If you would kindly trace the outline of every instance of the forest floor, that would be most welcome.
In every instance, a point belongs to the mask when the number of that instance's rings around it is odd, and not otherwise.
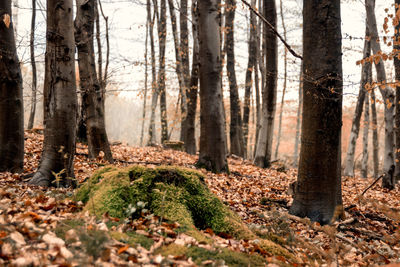
[[[214,251],[219,247],[252,255],[258,254],[264,258],[266,266],[285,266],[355,266],[384,265],[396,263],[400,266],[400,189],[399,185],[392,191],[383,190],[379,183],[370,189],[360,198],[360,193],[374,181],[371,179],[343,177],[343,197],[346,219],[329,226],[323,226],[288,214],[288,208],[291,204],[292,198],[288,193],[289,184],[296,180],[296,171],[277,164],[270,169],[262,169],[254,166],[248,161],[236,158],[229,158],[230,174],[214,174],[200,169],[205,176],[207,185],[221,200],[239,214],[243,221],[260,236],[267,237],[274,233],[274,241],[284,247],[297,258],[296,262],[270,253],[260,248],[254,240],[235,240],[229,236],[219,236],[208,230],[202,231],[216,241],[211,245],[200,244],[186,235],[174,232],[174,227],[170,224],[157,225],[143,218],[129,224],[130,229],[147,238],[148,243],[135,246],[113,239],[107,232],[112,228],[123,233],[129,227],[121,222],[113,224],[116,220],[105,215],[101,218],[97,218],[81,211],[83,205],[70,199],[74,192],[72,189],[40,188],[26,185],[28,175],[36,170],[41,156],[43,135],[36,132],[26,132],[25,172],[21,174],[0,173],[0,266],[92,266],[157,266],[161,265],[184,266],[195,266],[194,259],[186,255],[167,255],[158,252],[157,248],[166,243],[173,243],[189,247],[201,246]],[[123,167],[133,163],[146,166],[173,165],[194,168],[197,157],[181,152],[165,150],[160,147],[134,148],[120,144],[111,146],[115,160],[115,165]],[[86,155],[87,151],[84,145],[78,144],[75,162],[75,175],[79,182],[85,181],[96,170],[108,164],[103,159],[89,160]],[[230,264],[210,257],[199,264],[207,266],[220,266]],[[161,227],[171,234],[165,235],[159,234],[157,227]]]

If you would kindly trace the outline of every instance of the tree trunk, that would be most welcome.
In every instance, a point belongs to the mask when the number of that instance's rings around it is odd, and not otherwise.
[[[364,113],[364,120],[363,141],[363,151],[361,169],[361,177],[366,178],[368,177],[368,160],[369,156],[368,151],[368,146],[369,126],[369,97],[368,93],[365,94],[367,94],[364,101],[365,108]],[[368,65],[371,66],[371,64]]]
[[[197,148],[196,150],[195,125],[196,118],[197,100],[198,91],[199,71],[199,51],[198,28],[198,5],[197,0],[192,0],[192,23],[193,45],[193,54],[191,76],[189,90],[188,89],[187,115],[185,118],[186,131],[185,144],[185,149],[187,153],[192,154],[196,154]]]
[[[228,171],[228,167],[226,155],[226,139],[223,110],[221,80],[221,70],[220,30],[218,8],[218,0],[202,0],[198,2],[199,6],[199,31],[200,53],[200,99],[201,119],[200,153],[197,165],[215,172],[221,172]]]
[[[282,121],[284,102],[285,97],[287,82],[287,49],[285,46],[284,55],[284,81],[283,86],[281,103],[279,119],[278,130],[278,134],[276,144],[276,148],[274,157],[277,159],[279,150],[281,135]],[[287,39],[287,34],[284,17],[283,12],[283,2],[284,1],[280,0],[280,13],[282,24],[284,38],[285,42]]]
[[[293,204],[290,209],[291,214],[301,217],[307,217],[322,224],[330,223],[338,213],[342,214],[341,199],[340,147],[342,118],[342,94],[343,84],[342,77],[340,0],[311,0],[303,2],[303,56],[304,94],[302,133],[300,159],[297,184],[294,197]]]
[[[395,172],[395,177],[398,182],[400,179],[400,86],[398,85],[396,87],[396,93],[395,110],[396,110],[395,117],[395,136],[396,140],[395,156],[396,158],[395,163],[396,167]],[[400,25],[399,20],[400,0],[395,0],[395,11],[397,22],[395,26],[395,33],[394,50],[400,51]],[[397,84],[400,80],[400,64],[399,53],[398,51],[396,56],[394,56],[395,77]]]
[[[35,38],[36,16],[36,0],[32,0],[32,14],[31,23],[30,44],[30,53],[32,72],[32,87],[31,106],[29,119],[27,129],[29,130],[33,128],[36,111],[36,105],[37,83],[37,73],[35,57]]]
[[[248,47],[248,63],[246,72],[245,83],[245,94],[243,112],[243,128],[244,144],[245,156],[248,146],[248,140],[249,124],[250,106],[250,102],[252,86],[253,81],[252,80],[252,76],[253,72],[257,71],[256,66],[256,49],[257,44],[256,39],[256,31],[257,23],[256,18],[254,12],[250,12],[250,33]],[[251,4],[254,8],[256,5],[256,0],[252,0]]]
[[[386,86],[386,74],[383,59],[378,62],[374,60],[377,76],[377,82],[381,85],[378,86],[385,104],[384,114],[385,126],[385,139],[384,162],[383,170],[384,174],[382,181],[383,188],[394,189],[394,182],[392,169],[394,169],[394,152],[393,150],[395,146],[394,141],[394,104],[395,98],[393,90],[388,86]],[[366,0],[365,4],[367,12],[367,16],[368,26],[371,33],[371,48],[374,55],[378,55],[381,52],[375,14],[375,0]]]
[[[299,152],[298,154],[299,148],[300,135],[301,123],[302,114],[303,98],[303,64],[301,64],[300,70],[299,89],[299,99],[297,111],[296,129],[295,142],[294,151],[293,162],[295,167],[298,167],[298,160]]]
[[[234,39],[234,25],[236,4],[236,0],[227,0],[226,4],[225,21],[226,36],[225,45],[226,54],[227,58],[227,62],[226,66],[230,92],[230,153],[242,157],[245,155],[241,113],[238,89],[236,77],[235,66]]]
[[[369,69],[371,64],[368,60],[362,66],[361,74],[361,78],[359,92],[355,111],[352,122],[352,126],[350,135],[348,148],[345,163],[344,176],[354,176],[354,163],[356,144],[359,133],[361,116],[362,115],[366,90],[365,88],[368,82]],[[370,35],[368,27],[366,27],[366,32],[365,34],[366,38],[364,44],[363,59],[369,58],[371,54],[371,43],[368,38]]]
[[[22,77],[16,49],[12,19],[11,0],[5,0],[0,2],[0,172],[10,171],[11,172],[22,172],[23,168],[24,152],[24,127],[23,112]]]
[[[75,49],[74,40],[73,13],[73,5],[72,0],[66,0],[62,2],[54,0],[47,0],[47,21],[45,69],[44,98],[44,148],[39,169],[29,183],[42,186],[50,186],[54,180],[56,185],[73,186],[77,184],[74,179],[73,162],[75,147],[77,105],[76,90],[75,67],[74,53]]]
[[[278,56],[277,49],[277,36],[268,28],[264,27],[266,48],[265,58],[266,62],[265,77],[265,86],[263,92],[263,114],[261,127],[257,143],[257,149],[254,161],[254,164],[260,167],[268,168],[270,164],[272,152],[272,145],[274,121],[276,106],[277,75],[278,68],[277,57]],[[264,14],[266,19],[276,28],[277,17],[275,1],[268,0],[264,0]]]
[[[145,38],[145,74],[144,89],[143,106],[142,119],[142,123],[140,141],[140,146],[143,146],[144,133],[144,129],[146,116],[147,93],[148,89],[148,42],[149,30],[149,26],[151,22],[151,12],[147,12],[146,28],[145,33],[146,37]],[[150,0],[147,0],[146,6],[147,10],[151,8],[150,4]]]
[[[373,160],[374,178],[378,178],[379,174],[379,147],[378,130],[377,113],[376,108],[376,104],[375,91],[371,89],[370,95],[371,93],[371,102],[372,124],[373,138],[372,142],[373,146]]]
[[[87,131],[89,158],[93,159],[97,157],[102,150],[105,155],[105,159],[112,164],[113,160],[105,126],[104,111],[102,100],[101,88],[97,76],[94,53],[94,42],[93,38],[94,34],[95,4],[95,0],[76,0],[77,12],[75,23],[75,40],[78,51],[78,56],[80,80],[80,88],[82,92],[82,104]]]
[[[166,41],[167,30],[166,23],[167,23],[166,18],[166,0],[161,0],[160,11],[160,16],[158,25],[159,43],[159,72],[158,83],[160,95],[160,101],[161,123],[161,142],[163,143],[168,140],[168,126],[167,113],[166,90],[166,82],[165,63]]]
[[[15,35],[15,39],[17,39],[18,35],[18,24],[19,20],[18,16],[19,10],[19,1],[17,0],[13,0],[12,15],[10,15],[13,19],[13,27]]]
[[[152,92],[151,113],[149,127],[149,136],[148,145],[156,144],[156,137],[155,118],[155,114],[158,100],[159,96],[159,92],[157,84],[156,61],[155,49],[154,38],[154,26],[155,18],[158,14],[157,5],[154,5],[154,11],[152,19],[150,23],[149,31],[150,41],[151,61],[152,71]],[[151,12],[151,7],[149,4],[147,7],[147,13],[150,14]]]

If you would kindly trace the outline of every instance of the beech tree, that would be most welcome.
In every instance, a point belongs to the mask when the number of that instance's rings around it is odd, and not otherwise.
[[[45,71],[44,94],[44,138],[43,151],[39,168],[29,183],[34,185],[47,186],[54,185],[73,186],[77,183],[72,177],[74,176],[73,167],[73,161],[75,150],[77,103],[74,53],[75,49],[73,19],[73,4],[72,0],[57,1],[58,0],[47,0],[47,19],[46,42]],[[58,184],[52,184],[54,180]]]
[[[11,0],[4,0],[0,2],[0,172],[8,171],[13,172],[20,172],[23,170],[24,148],[24,130],[23,107],[22,84],[22,77],[16,49],[16,45],[14,35],[14,29],[12,19]]]
[[[199,158],[197,165],[216,172],[228,171],[225,130],[222,98],[221,75],[221,70],[220,29],[220,20],[218,12],[218,0],[203,0],[198,1],[199,9],[199,40],[200,50],[199,54],[200,60],[200,120],[201,124],[200,143],[200,151]]]
[[[369,155],[368,150],[369,122],[369,97],[368,92],[367,94],[364,101],[364,120],[363,141],[363,149],[361,165],[361,177],[366,178],[368,177],[368,163]],[[370,69],[371,65],[370,63],[369,67]]]
[[[293,203],[290,209],[291,214],[301,217],[307,217],[322,224],[328,224],[336,216],[342,213],[340,144],[342,119],[342,96],[343,84],[342,65],[340,0],[311,0],[303,2],[303,74],[304,78],[303,85],[303,114],[301,148],[297,183]]]
[[[37,81],[37,71],[36,67],[35,50],[35,38],[36,16],[36,0],[32,0],[32,13],[31,22],[30,43],[30,55],[31,59],[32,75],[32,87],[31,106],[28,124],[27,129],[31,129],[33,128],[36,111],[36,107]]]
[[[89,158],[96,158],[102,150],[105,155],[105,159],[112,163],[113,160],[105,126],[104,109],[100,84],[97,78],[96,65],[95,66],[94,37],[95,5],[95,0],[76,0],[77,13],[75,21],[75,40],[78,51],[78,55],[80,84],[80,88],[82,92],[82,101],[83,115],[85,119],[88,143]]]
[[[395,176],[398,182],[400,179],[400,85],[398,84],[396,86],[395,116],[395,145],[396,143],[395,152],[395,163],[396,167]],[[394,48],[397,52],[397,56],[394,56],[395,78],[397,83],[400,83],[400,61],[399,57],[400,45],[400,22],[399,24],[400,16],[400,0],[395,0],[395,16],[396,16]]]

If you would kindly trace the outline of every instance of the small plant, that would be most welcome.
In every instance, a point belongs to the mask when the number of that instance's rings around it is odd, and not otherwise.
[[[137,205],[129,204],[125,211],[126,216],[129,218],[134,219],[139,217],[143,214],[147,213],[148,211],[148,209],[146,207],[148,203],[147,202],[139,201],[135,204]]]

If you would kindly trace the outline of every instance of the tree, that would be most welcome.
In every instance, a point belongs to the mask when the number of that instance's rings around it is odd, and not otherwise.
[[[262,98],[263,98],[262,105],[263,105],[262,110],[263,113],[261,127],[257,142],[257,148],[254,161],[255,164],[260,167],[269,167],[272,154],[272,145],[274,121],[276,106],[277,77],[278,65],[277,58],[278,54],[277,47],[277,37],[273,31],[264,25],[265,58],[266,63],[265,72],[265,86],[263,87]],[[267,21],[275,28],[277,23],[277,16],[275,0],[264,0],[264,15]]]
[[[366,86],[368,85],[370,72],[369,71],[371,63],[367,60],[362,66],[361,73],[361,77],[359,93],[357,100],[356,108],[352,122],[352,126],[350,135],[348,148],[345,163],[344,176],[354,176],[354,163],[356,143],[359,134],[361,115],[362,115],[366,92]],[[368,27],[366,27],[365,39],[364,44],[363,59],[369,58],[371,54],[371,43],[369,39],[370,33]]]
[[[22,90],[22,77],[16,49],[12,19],[11,0],[0,1],[0,92],[0,172],[8,171],[13,172],[20,172],[23,170],[24,148],[23,101]]]
[[[373,136],[372,140],[373,148],[373,161],[374,177],[378,179],[379,173],[379,149],[378,128],[377,115],[376,106],[376,102],[375,91],[373,90],[372,89],[370,93],[371,97],[371,106],[372,122],[371,120]]]
[[[31,129],[33,128],[36,110],[36,105],[37,83],[37,73],[35,55],[35,38],[36,16],[36,0],[32,0],[32,14],[31,23],[30,44],[30,54],[31,58],[32,76],[32,87],[31,106],[28,124],[27,129]]]
[[[395,151],[395,162],[396,168],[395,175],[398,182],[400,179],[400,85],[398,84],[396,86],[395,116],[395,142],[396,146]],[[400,83],[400,60],[399,56],[400,46],[400,22],[399,24],[400,16],[400,0],[395,0],[395,12],[396,16],[395,23],[394,49],[397,51],[397,55],[394,56],[395,78],[397,83]]]
[[[156,137],[155,118],[155,114],[158,100],[159,96],[159,91],[157,85],[156,59],[155,51],[154,36],[153,31],[154,33],[154,25],[155,17],[158,16],[156,1],[154,7],[153,17],[151,17],[151,11],[150,0],[147,0],[147,8],[148,18],[152,20],[149,23],[150,48],[151,54],[152,77],[152,91],[151,112],[149,128],[149,137],[148,144],[150,145],[156,143]]]
[[[291,214],[301,217],[307,217],[322,224],[329,224],[334,217],[342,213],[341,184],[341,175],[340,146],[342,119],[342,92],[343,88],[342,73],[341,27],[340,0],[311,0],[303,2],[303,78],[303,115],[301,147],[298,177],[293,203],[290,209]]]
[[[303,97],[303,65],[301,64],[300,70],[299,89],[299,95],[296,120],[296,128],[295,141],[293,158],[294,166],[298,168],[299,145],[300,137],[301,119],[302,115]]]
[[[238,89],[236,77],[235,66],[234,39],[234,25],[236,5],[236,0],[226,0],[225,17],[225,28],[226,32],[225,43],[225,49],[227,58],[227,62],[226,66],[228,79],[229,83],[230,97],[230,153],[242,157],[245,155],[244,142],[242,124],[242,120],[240,106]]]
[[[221,76],[221,72],[220,29],[218,9],[218,0],[202,0],[198,1],[199,9],[199,19],[200,71],[200,119],[201,123],[200,144],[200,153],[197,165],[216,172],[228,171],[228,167],[226,155],[226,139],[224,121],[222,97]]]
[[[365,110],[364,111],[364,120],[363,141],[363,152],[362,156],[361,173],[361,177],[366,178],[368,177],[368,157],[369,159],[368,146],[369,126],[369,97],[368,92],[367,94],[364,101]],[[369,64],[369,68],[371,69],[371,64]],[[370,77],[372,78],[372,74]]]
[[[158,20],[158,25],[159,47],[159,70],[158,83],[160,95],[160,100],[161,122],[161,142],[163,143],[168,140],[168,126],[167,113],[166,90],[166,77],[165,64],[166,42],[167,29],[166,12],[166,0],[161,0],[160,9],[160,16]]]
[[[42,157],[39,168],[29,183],[35,185],[50,186],[57,177],[57,185],[74,186],[75,184],[73,168],[73,161],[75,150],[77,103],[76,90],[75,67],[74,53],[75,49],[73,19],[73,5],[72,0],[66,0],[61,2],[56,0],[47,0],[47,19],[45,69],[44,96],[44,141]]]
[[[80,85],[82,93],[82,106],[86,125],[88,144],[89,158],[96,158],[102,150],[105,155],[105,159],[112,163],[113,160],[105,126],[104,109],[100,84],[97,77],[96,67],[95,63],[94,40],[95,0],[76,0],[77,12],[75,23],[75,40],[78,51]]]

